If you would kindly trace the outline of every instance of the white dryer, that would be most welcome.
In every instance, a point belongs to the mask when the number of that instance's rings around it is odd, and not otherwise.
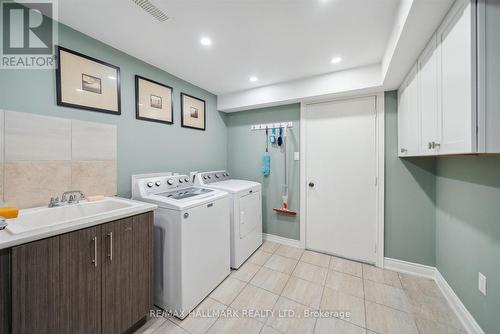
[[[154,229],[154,304],[182,319],[186,316],[215,288],[230,274],[230,248],[229,235],[230,231],[229,200],[228,192],[194,185],[191,179],[185,175],[173,175],[167,173],[132,177],[135,183],[132,187],[134,199],[157,204],[158,208],[155,212]]]
[[[231,233],[230,241],[231,247],[231,267],[236,269],[240,267],[248,258],[262,243],[262,207],[261,184],[256,182],[236,179],[232,179],[227,171],[214,171],[208,172],[195,173],[194,178],[195,184],[211,188],[225,191],[230,194],[232,201],[230,205]]]

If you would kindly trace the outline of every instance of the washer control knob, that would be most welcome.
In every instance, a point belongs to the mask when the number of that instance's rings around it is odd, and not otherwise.
[[[178,182],[181,183],[183,183],[183,179],[179,178]]]
[[[147,185],[148,189],[149,188],[153,187],[153,182],[148,182]]]
[[[186,183],[189,182],[189,178],[187,177],[185,177],[184,180]]]
[[[174,180],[170,178],[170,179],[167,180],[168,185],[172,185],[174,182]]]
[[[185,212],[187,213],[184,213],[184,218],[188,218],[189,217],[189,213]]]
[[[219,178],[219,174],[215,174],[215,177],[218,178]]]
[[[161,182],[160,181],[157,181],[156,180],[155,185],[159,187],[161,184]]]
[[[211,177],[212,176],[208,175],[208,179],[211,179]]]
[[[206,180],[207,178],[207,176],[203,176],[203,179]]]

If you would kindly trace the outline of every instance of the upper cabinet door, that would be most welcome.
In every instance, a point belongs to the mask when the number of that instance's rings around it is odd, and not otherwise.
[[[420,143],[420,153],[423,155],[432,155],[438,152],[440,147],[435,144],[441,142],[440,133],[439,101],[438,69],[438,58],[437,37],[434,35],[418,60],[418,93],[421,134]]]
[[[417,67],[414,66],[399,91],[398,122],[398,134],[399,156],[413,156],[419,154],[419,143],[420,139],[419,130],[418,89]]]
[[[438,32],[438,41],[440,45],[440,77],[441,105],[441,140],[439,150],[441,154],[449,154],[472,153],[476,152],[476,122],[475,97],[473,93],[475,89],[475,71],[473,54],[475,49],[473,45],[473,29],[474,25],[472,13],[472,8],[470,2],[460,0],[464,5],[456,7]]]

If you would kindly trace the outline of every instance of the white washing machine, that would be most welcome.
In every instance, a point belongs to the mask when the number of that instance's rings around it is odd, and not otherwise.
[[[173,175],[167,173],[141,176],[133,176],[133,199],[157,204],[158,208],[155,212],[154,229],[154,304],[182,320],[230,274],[230,217],[229,196],[227,192],[194,185],[192,180],[186,175]]]
[[[211,171],[213,172],[191,173],[194,177],[195,184],[201,185],[213,189],[223,190],[230,194],[232,201],[230,205],[231,221],[231,267],[236,269],[240,267],[248,258],[262,243],[262,207],[261,184],[256,182],[236,179],[232,179],[227,171]]]

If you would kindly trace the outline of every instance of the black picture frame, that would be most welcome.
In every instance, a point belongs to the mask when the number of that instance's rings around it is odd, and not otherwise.
[[[73,108],[91,111],[104,113],[116,115],[121,115],[121,92],[120,71],[120,67],[114,65],[103,61],[78,52],[61,46],[56,44],[57,65],[56,70],[56,95],[57,105],[60,106]],[[60,55],[61,51],[66,52],[91,61],[107,66],[116,70],[117,98],[117,111],[105,109],[84,105],[65,102],[62,100],[61,77],[61,59]]]
[[[167,124],[174,124],[174,108],[173,91],[172,87],[144,77],[139,75],[135,75],[135,101],[136,119],[140,120],[153,122]],[[150,118],[140,116],[139,111],[139,80],[144,80],[163,87],[170,89],[171,99],[171,121],[167,121]]]
[[[191,95],[186,93],[181,92],[180,96],[181,104],[180,112],[181,114],[181,126],[187,128],[204,131],[206,131],[206,118],[207,120],[206,113],[206,101],[197,97]],[[184,96],[186,96],[197,100],[203,102],[204,121],[203,128],[201,128],[190,126],[185,124],[184,119]]]

